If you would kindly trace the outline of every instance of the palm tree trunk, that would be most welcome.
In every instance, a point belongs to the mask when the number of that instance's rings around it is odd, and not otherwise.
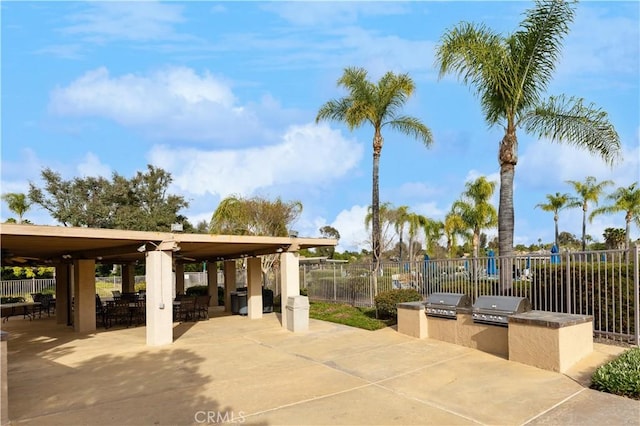
[[[512,287],[513,277],[511,263],[511,257],[513,253],[514,217],[513,196],[513,185],[515,170],[517,159],[516,149],[517,145],[517,138],[515,132],[515,128],[508,129],[500,144],[499,154],[500,168],[500,182],[498,222],[498,239],[500,263],[500,283],[503,293]]]
[[[559,249],[559,236],[558,221],[558,217],[557,212],[554,216],[555,231],[555,235],[554,242],[557,248]]]
[[[380,243],[381,235],[379,211],[380,207],[379,198],[379,163],[383,140],[379,130],[376,128],[373,141],[373,156],[372,179],[372,239],[373,265],[373,279],[374,295],[377,295],[378,291],[377,281],[380,268],[381,252],[381,248]]]
[[[587,207],[585,204],[583,207],[583,212],[582,231],[582,252],[586,251],[586,219]]]

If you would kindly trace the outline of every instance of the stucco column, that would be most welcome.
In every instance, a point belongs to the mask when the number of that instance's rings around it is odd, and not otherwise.
[[[285,252],[280,255],[281,277],[281,320],[283,328],[287,329],[287,318],[286,309],[288,297],[298,296],[300,295],[299,270],[299,256],[297,252]]]
[[[131,293],[135,292],[135,265],[132,263],[122,264],[122,292],[127,293]]]
[[[173,343],[173,330],[172,326],[173,318],[172,291],[173,278],[172,269],[172,251],[151,251],[146,253],[146,343],[150,346],[157,346],[169,344]]]
[[[181,262],[176,262],[175,267],[175,294],[185,294],[185,290],[184,269],[184,264]]]
[[[7,352],[7,344],[9,333],[0,330],[0,403],[0,426],[9,425],[8,406],[8,375]]]
[[[235,260],[226,260],[223,265],[225,292],[225,312],[231,312],[231,292],[234,292],[236,289],[236,267]]]
[[[258,319],[262,318],[263,311],[262,288],[262,282],[261,259],[258,257],[248,258],[247,265],[248,291],[248,317],[251,319]]]
[[[96,292],[95,279],[95,259],[80,259],[74,261],[74,331],[84,333],[92,332],[96,330],[96,300],[95,296]]]
[[[206,269],[207,273],[208,293],[211,297],[210,306],[218,306],[218,262],[207,262]]]
[[[71,297],[72,273],[70,264],[55,264],[56,286],[56,323],[58,324],[71,325],[71,320],[70,308],[71,306]]]

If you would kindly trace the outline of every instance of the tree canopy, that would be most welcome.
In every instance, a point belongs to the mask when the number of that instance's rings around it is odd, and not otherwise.
[[[172,224],[186,219],[177,212],[189,205],[182,196],[168,194],[168,187],[172,181],[171,174],[149,164],[145,172],[138,171],[134,177],[129,179],[117,173],[113,173],[111,180],[101,177],[77,177],[70,180],[63,180],[60,174],[48,168],[44,169],[41,174],[44,184],[41,188],[30,182],[29,197],[31,201],[48,211],[53,218],[65,226],[73,226],[151,231],[169,231]]]

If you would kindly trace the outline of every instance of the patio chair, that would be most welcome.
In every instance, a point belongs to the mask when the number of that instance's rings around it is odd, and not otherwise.
[[[42,313],[43,307],[43,299],[44,295],[41,293],[31,293],[32,300],[36,303],[40,303],[39,305],[35,305],[30,308],[32,318],[36,318],[35,317],[37,313],[39,318],[40,318]]]
[[[180,299],[180,303],[177,308],[176,317],[176,321],[191,321],[196,319],[195,301],[195,297],[191,296],[184,296]]]
[[[202,295],[196,296],[195,303],[195,311],[197,319],[209,319],[209,313],[208,311],[210,303],[211,297],[210,295]]]
[[[121,291],[117,290],[113,290],[112,293],[113,299],[116,300],[120,299],[122,294]]]
[[[146,324],[146,305],[145,300],[139,299],[134,302],[130,302],[131,323],[135,325]]]
[[[108,328],[107,323],[107,312],[106,307],[103,303],[99,295],[97,294],[95,295],[96,307],[96,322],[97,324],[101,324],[103,327]]]
[[[107,329],[115,324],[126,324],[127,328],[131,323],[131,315],[130,302],[126,300],[119,299],[108,303],[107,306],[106,313]]]

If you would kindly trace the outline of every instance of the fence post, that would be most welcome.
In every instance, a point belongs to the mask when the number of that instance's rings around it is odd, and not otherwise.
[[[336,264],[332,265],[333,275],[333,300],[336,301],[337,299],[337,292],[336,273],[336,269],[335,265]]]
[[[572,304],[571,277],[570,258],[570,254],[569,249],[565,250],[566,258],[566,266],[565,287],[566,307],[567,313],[572,314]]]
[[[634,247],[635,256],[634,257],[634,301],[635,337],[635,345],[640,347],[640,267],[639,263],[640,259],[639,251],[640,253],[640,248],[638,244],[635,244]]]

